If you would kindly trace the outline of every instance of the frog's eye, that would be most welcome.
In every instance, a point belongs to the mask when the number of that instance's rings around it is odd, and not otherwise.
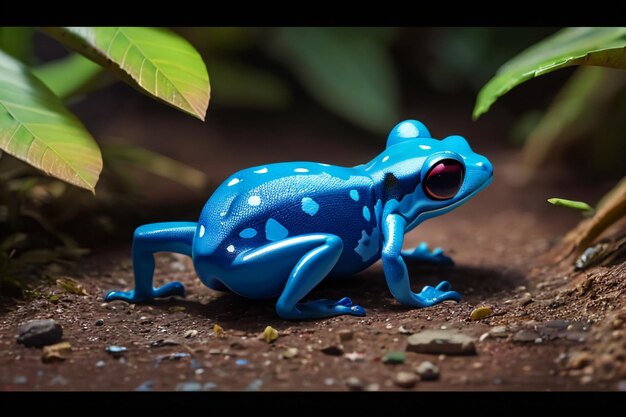
[[[463,182],[464,174],[464,167],[462,163],[454,159],[444,159],[435,164],[426,175],[423,185],[425,192],[429,197],[435,200],[445,200],[453,198],[459,190]]]

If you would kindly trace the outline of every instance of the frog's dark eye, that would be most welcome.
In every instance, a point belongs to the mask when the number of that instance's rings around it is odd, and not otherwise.
[[[464,174],[464,167],[462,163],[454,159],[446,159],[436,163],[429,171],[426,176],[423,185],[426,194],[431,198],[435,200],[445,200],[453,198],[459,190],[463,182]]]

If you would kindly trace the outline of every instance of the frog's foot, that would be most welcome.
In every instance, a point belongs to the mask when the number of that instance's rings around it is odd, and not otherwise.
[[[420,293],[416,295],[420,300],[423,304],[423,307],[430,306],[437,304],[443,301],[448,300],[461,301],[461,295],[455,291],[451,291],[451,287],[450,283],[446,281],[442,281],[435,287],[429,286],[425,286]]]
[[[435,264],[435,265],[450,266],[455,265],[452,259],[444,254],[442,249],[438,247],[431,252],[428,249],[427,242],[422,242],[418,247],[411,249],[402,251],[401,254],[404,259],[411,262],[421,262]]]
[[[117,300],[125,301],[130,303],[147,302],[160,297],[178,296],[185,297],[185,288],[181,282],[172,282],[158,288],[154,288],[151,294],[139,294],[136,290],[124,291],[111,291],[103,298],[107,302]]]
[[[303,303],[299,303],[290,311],[285,313],[281,313],[281,317],[288,319],[300,319],[304,318],[309,319],[330,317],[340,315],[366,316],[365,308],[357,305],[353,305],[352,301],[349,297],[345,297],[337,301],[329,299],[316,300]]]

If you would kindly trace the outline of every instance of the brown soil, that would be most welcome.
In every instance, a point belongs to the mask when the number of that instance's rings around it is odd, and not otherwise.
[[[186,285],[188,298],[161,300],[149,305],[131,305],[121,302],[103,303],[102,295],[110,289],[133,288],[129,242],[117,248],[101,249],[83,261],[72,277],[85,287],[87,296],[69,294],[51,284],[37,288],[42,297],[27,301],[5,301],[0,317],[0,390],[134,390],[142,386],[156,391],[198,387],[179,383],[198,382],[200,386],[220,390],[349,390],[345,380],[357,376],[364,389],[406,390],[394,384],[394,376],[401,371],[412,372],[421,361],[429,360],[441,368],[439,381],[419,381],[413,390],[614,390],[626,376],[624,366],[626,263],[574,273],[570,261],[555,265],[542,255],[557,243],[562,235],[581,219],[578,214],[545,204],[546,197],[575,195],[593,201],[611,186],[583,185],[548,178],[523,187],[514,184],[519,153],[474,142],[476,149],[487,154],[496,166],[494,183],[472,201],[446,216],[428,221],[406,236],[407,247],[423,241],[442,247],[457,261],[454,268],[411,267],[410,271],[414,290],[446,280],[465,297],[460,303],[449,302],[427,309],[408,309],[398,304],[388,292],[380,263],[350,280],[324,283],[311,294],[310,298],[340,298],[347,295],[368,311],[365,318],[347,316],[304,322],[290,322],[279,319],[274,312],[274,300],[254,301],[206,289],[196,277],[187,258],[164,253],[157,256],[156,285],[178,279]],[[191,162],[219,180],[231,171],[253,164],[284,159],[308,159],[349,165],[362,162],[377,153],[377,145],[321,141],[312,132],[293,142],[294,129],[286,127],[268,147],[243,138],[243,130],[227,141],[195,142]],[[409,330],[452,328],[476,338],[477,356],[430,355],[407,352],[405,363],[392,365],[381,360],[388,351],[405,351]],[[16,329],[20,323],[37,318],[55,318],[64,328],[64,338],[74,349],[66,361],[48,364],[41,363],[42,350],[16,345]],[[167,129],[168,120],[154,120],[150,132],[140,133],[139,123],[129,117],[119,122],[146,142],[149,135],[175,135]],[[344,329],[353,331],[354,339],[342,343],[343,357],[323,354],[321,348],[338,344],[337,332]],[[468,315],[478,305],[492,306],[493,316],[471,322]],[[280,337],[271,345],[257,338],[267,325],[277,328]],[[108,345],[122,345],[129,349],[121,359],[114,358],[104,351]],[[480,337],[496,326],[507,326],[504,337]],[[176,147],[160,146],[174,156],[187,143],[183,137]],[[172,338],[178,345],[154,347],[155,341]],[[297,355],[287,359],[280,355],[289,348],[297,348]],[[217,337],[212,330],[217,323],[225,330],[225,337]],[[362,361],[350,361],[352,351],[365,353]],[[244,145],[254,146],[255,152],[237,152]],[[50,302],[49,294],[59,295],[59,302]],[[167,356],[176,353],[186,353],[179,360]],[[513,340],[529,334],[528,343]],[[199,128],[190,137],[208,134]],[[198,332],[190,338],[183,337],[190,329]]]

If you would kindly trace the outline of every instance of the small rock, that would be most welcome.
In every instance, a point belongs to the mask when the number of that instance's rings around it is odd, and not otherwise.
[[[27,377],[23,376],[15,376],[13,380],[13,383],[16,384],[23,384],[27,383],[28,380]]]
[[[327,355],[334,356],[341,356],[344,354],[344,350],[340,347],[335,345],[329,345],[331,346],[322,347],[321,352]]]
[[[123,346],[110,345],[105,348],[105,351],[109,354],[115,358],[119,358],[123,356],[126,351],[127,353],[127,348]]]
[[[579,342],[585,342],[588,336],[587,334],[583,332],[573,331],[568,331],[565,337],[567,340]]]
[[[97,363],[96,361],[96,366],[97,368],[101,368],[105,367],[106,364],[105,361],[101,360],[100,359]]]
[[[552,328],[560,330],[566,330],[570,324],[571,323],[567,320],[552,320],[545,323],[545,327]]]
[[[180,345],[180,342],[177,341],[173,339],[160,339],[155,341],[150,344],[150,347],[155,348],[156,348],[167,346],[171,346]]]
[[[42,361],[45,363],[50,363],[54,362],[63,361],[68,358],[71,353],[72,348],[69,342],[63,342],[52,345],[46,346],[43,349]]]
[[[263,384],[263,380],[261,379],[256,379],[252,381],[246,386],[245,391],[259,391]]]
[[[406,359],[406,355],[404,351],[389,351],[382,359],[383,363],[390,364],[400,364],[404,363]]]
[[[324,381],[325,385],[330,386],[334,385],[335,383],[335,379],[333,378],[325,378]]]
[[[190,392],[195,391],[201,391],[202,386],[200,383],[196,382],[182,382],[177,384],[175,390],[178,391]]]
[[[203,391],[212,391],[218,388],[218,384],[217,384],[213,382],[206,382],[203,386]]]
[[[380,385],[376,383],[369,383],[365,388],[365,390],[371,392],[375,392],[380,390]]]
[[[494,326],[489,332],[490,336],[493,337],[506,337],[508,336],[507,327],[505,326]]]
[[[298,353],[298,349],[293,347],[289,348],[288,348],[282,352],[281,353],[281,357],[285,359],[290,359],[295,357]]]
[[[141,392],[145,392],[152,391],[153,388],[155,384],[155,381],[147,380],[149,381],[145,381],[135,388],[135,391]]]
[[[216,324],[214,324],[213,329],[213,331],[216,337],[221,338],[227,337],[224,330],[220,325]]]
[[[592,354],[588,352],[577,352],[571,355],[569,360],[566,366],[571,369],[580,369],[584,368],[592,363],[594,358]]]
[[[361,352],[352,352],[344,355],[344,357],[350,361],[355,362],[360,362],[364,361],[365,357],[365,354]]]
[[[187,330],[184,334],[184,338],[192,338],[197,336],[198,335],[198,331],[196,330]]]
[[[409,334],[409,335],[414,333],[414,331],[410,330],[401,325],[400,327],[399,325],[398,332],[401,334]]]
[[[622,380],[617,383],[617,390],[622,392],[626,392],[626,380]]]
[[[419,353],[441,354],[462,355],[476,355],[475,343],[473,338],[464,334],[451,330],[426,330],[412,335],[408,338],[408,342],[406,350]]]
[[[535,342],[536,339],[539,338],[539,334],[534,330],[527,329],[524,329],[520,330],[516,333],[515,334],[512,339],[515,342],[522,343],[526,343]]]
[[[267,325],[263,332],[259,337],[260,339],[264,340],[268,344],[273,342],[278,339],[279,335],[278,331],[272,327]]]
[[[525,293],[518,301],[518,305],[521,306],[525,306],[529,304],[533,301],[532,295],[529,293]]]
[[[362,381],[359,378],[355,377],[348,377],[350,378],[346,379],[345,384],[347,386],[349,390],[354,391],[361,391],[364,389],[364,385]]]
[[[487,332],[485,333],[484,333],[480,336],[478,340],[480,341],[478,342],[484,342],[488,337],[489,339],[490,334]]]
[[[411,388],[415,386],[417,382],[417,378],[414,373],[406,372],[399,372],[395,375],[394,380],[395,384],[403,388]]]
[[[428,381],[437,380],[440,374],[439,367],[432,363],[433,362],[425,361],[421,363],[416,369],[416,373],[420,376],[421,380]]]
[[[215,348],[212,348],[207,352],[211,355],[218,355],[222,353],[223,352],[219,349]]]
[[[104,320],[102,319],[98,319],[95,323],[96,326],[103,326],[104,324]]]
[[[339,343],[341,343],[352,340],[354,335],[352,331],[348,329],[342,329],[337,332],[337,335]]]
[[[482,306],[473,310],[470,315],[470,319],[475,321],[483,319],[491,315],[493,312],[492,308],[487,306]]]
[[[63,332],[61,327],[54,319],[45,319],[43,320],[32,320],[22,325],[18,329],[18,335],[17,342],[28,347],[34,346],[37,347],[41,347],[57,343],[61,341]]]

